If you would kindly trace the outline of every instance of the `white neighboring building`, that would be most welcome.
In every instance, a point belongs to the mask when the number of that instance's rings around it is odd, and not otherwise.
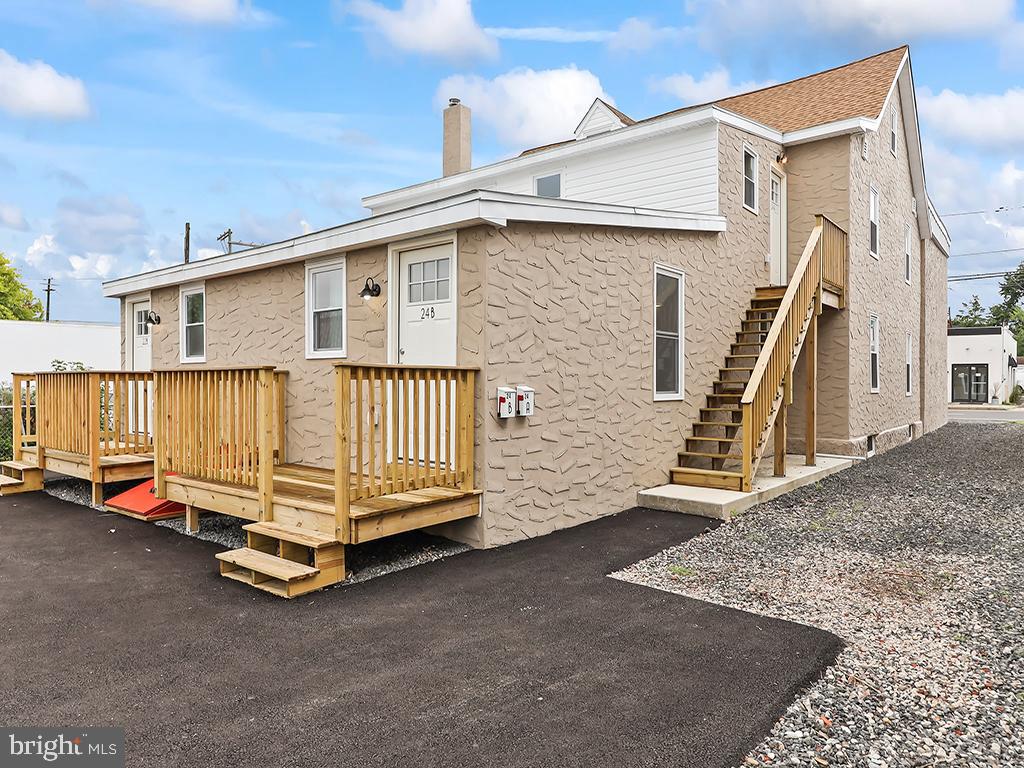
[[[1001,403],[1008,400],[1016,380],[1016,341],[1007,326],[980,326],[976,327],[951,327],[947,329],[949,400],[954,403]]]
[[[88,368],[99,370],[120,370],[120,325],[115,323],[14,321],[0,320],[0,383],[10,383],[14,372],[34,372],[51,370],[53,361],[80,362]]]

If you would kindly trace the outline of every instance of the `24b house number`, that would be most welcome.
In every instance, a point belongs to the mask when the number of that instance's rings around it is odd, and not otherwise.
[[[428,307],[422,307],[420,310],[421,320],[431,319],[435,319],[435,308],[432,306]]]

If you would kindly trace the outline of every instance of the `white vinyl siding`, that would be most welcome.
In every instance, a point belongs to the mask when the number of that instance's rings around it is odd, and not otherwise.
[[[522,171],[511,170],[496,177],[476,181],[465,186],[452,186],[448,194],[456,194],[478,188],[524,195],[535,195],[535,178],[556,173],[562,173],[561,198],[569,200],[624,205],[693,213],[717,214],[719,210],[718,134],[714,124],[695,126],[688,130],[564,159]],[[398,209],[380,205],[372,210],[375,215]]]
[[[205,290],[204,285],[182,286],[180,290],[180,304],[179,308],[180,320],[179,332],[180,352],[180,363],[204,363],[206,359],[206,313]]]
[[[869,194],[869,254],[877,259],[879,255],[880,225],[880,203],[878,190],[872,185]]]
[[[904,279],[907,284],[911,284],[912,264],[913,234],[911,224],[907,223],[905,226],[905,252]]]
[[[306,265],[305,309],[306,359],[337,358],[346,357],[347,335],[347,280],[345,259],[334,259]]]
[[[750,147],[744,147],[742,160],[743,186],[742,190],[744,207],[756,214],[758,210],[758,156]]]
[[[913,365],[913,341],[911,333],[906,333],[905,382],[906,396],[911,396],[913,389],[912,385]]]
[[[654,400],[681,400],[684,392],[684,273],[674,268],[656,264],[654,278]]]
[[[869,375],[870,391],[877,394],[880,390],[880,325],[879,318],[875,315],[871,315],[869,318],[868,328],[869,332]]]

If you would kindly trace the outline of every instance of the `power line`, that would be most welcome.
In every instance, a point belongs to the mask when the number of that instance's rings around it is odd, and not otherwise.
[[[972,273],[953,275],[947,277],[947,283],[963,282],[979,280],[1003,278],[1013,273],[1010,271],[1001,271],[1003,272],[981,273]]]
[[[988,213],[1006,213],[1015,210],[1024,209],[1024,205],[1002,205],[993,210],[986,210],[966,211],[941,214],[941,218],[945,219],[955,217],[973,215],[982,215]]]
[[[967,257],[974,256],[993,255],[1020,251],[1024,250],[1024,247],[1017,247],[998,250],[981,251],[958,254],[952,254],[949,258]]]

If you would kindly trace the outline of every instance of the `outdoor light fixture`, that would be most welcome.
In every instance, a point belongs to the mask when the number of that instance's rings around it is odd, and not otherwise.
[[[776,158],[777,163],[784,165],[788,162],[788,156],[786,152],[782,151]]]
[[[367,278],[364,286],[358,295],[365,300],[368,300],[372,297],[379,297],[381,293],[381,287],[371,278]]]
[[[160,316],[152,310],[149,310],[146,316],[145,321],[146,325],[159,325],[161,321]]]

